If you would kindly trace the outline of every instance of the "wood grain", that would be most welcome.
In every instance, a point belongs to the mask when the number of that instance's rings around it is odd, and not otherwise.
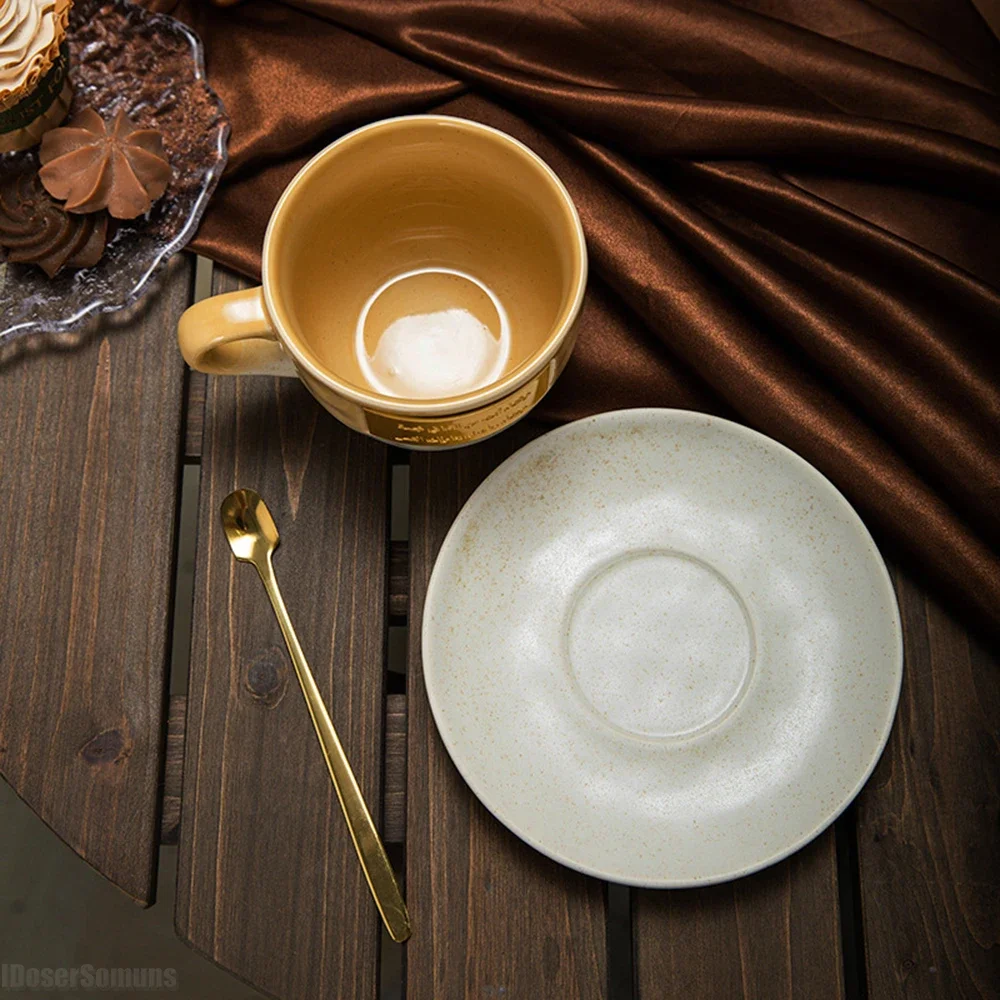
[[[407,616],[409,596],[409,570],[408,547],[407,543],[403,541],[392,541],[390,549],[389,592],[389,606],[390,614],[394,616],[403,617]]]
[[[185,457],[191,459],[201,456],[207,378],[205,374],[188,369],[187,375],[187,409],[185,425]],[[212,295],[215,266],[211,259],[198,255],[195,260],[192,301],[197,302]]]
[[[994,998],[1000,996],[1000,728],[1000,655],[988,650],[905,573],[895,573],[903,625],[906,659],[899,712],[888,748],[858,803],[858,845],[869,998],[873,1000],[940,998]]]
[[[730,883],[697,890],[659,891],[633,890],[636,977],[639,1000],[656,1000],[664,996],[758,1000],[797,1000],[802,997],[835,998],[844,996],[834,833],[832,828],[790,859],[754,875]]]
[[[76,852],[138,902],[148,905],[154,894],[167,647],[182,402],[182,363],[171,332],[189,296],[190,262],[178,257],[168,270],[163,286],[127,329],[105,327],[78,348],[30,353],[0,367],[0,509],[6,512],[0,524],[0,772],[28,804]]]
[[[383,804],[383,837],[387,843],[402,843],[405,835],[406,770],[406,742],[407,734],[406,695],[391,694],[387,696],[385,734],[385,754]]]
[[[523,425],[483,444],[453,452],[435,454],[415,453],[411,458],[410,577],[410,634],[407,688],[408,693],[406,875],[414,935],[407,947],[407,1000],[435,1000],[467,997],[518,1000],[589,998],[603,997],[606,989],[605,909],[603,884],[555,864],[522,843],[487,813],[459,776],[446,753],[434,725],[423,684],[419,631],[425,591],[433,561],[447,530],[465,499],[490,471],[534,433]]]
[[[220,377],[207,380],[193,638],[188,695],[176,920],[179,935],[211,959],[262,990],[286,999],[319,997],[374,998],[380,926],[276,622],[254,568],[233,561],[217,514],[223,497],[239,485],[257,488],[270,507],[282,539],[274,564],[288,609],[367,801],[378,814],[383,743],[384,637],[386,598],[388,459],[386,447],[343,428],[294,379]],[[230,290],[243,284],[220,274],[215,290]]]
[[[169,700],[166,733],[162,803],[160,827],[160,844],[175,845],[178,841],[182,799],[182,779],[184,740],[186,720],[186,695],[170,695]]]
[[[406,695],[391,694],[386,697],[385,744],[382,835],[385,843],[402,843],[405,834],[406,760]],[[176,844],[178,840],[182,800],[182,777],[187,699],[185,695],[171,695],[169,701],[164,769],[163,799],[160,844]]]
[[[185,458],[197,458],[201,456],[204,421],[205,399],[207,381],[207,376],[199,372],[189,370],[187,374],[188,379],[187,396],[187,412],[185,424]]]

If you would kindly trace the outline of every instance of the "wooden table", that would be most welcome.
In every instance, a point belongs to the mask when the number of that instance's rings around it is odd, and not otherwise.
[[[560,867],[523,845],[488,815],[459,778],[436,735],[422,681],[419,630],[427,578],[443,535],[463,502],[489,471],[540,428],[526,424],[479,447],[436,455],[397,452],[342,428],[294,380],[205,378],[184,371],[174,343],[174,322],[195,291],[193,258],[177,258],[157,298],[126,328],[106,326],[82,348],[24,356],[0,368],[1,646],[0,771],[40,817],[86,860],[142,905],[154,903],[157,846],[179,842],[176,932],[209,958],[260,989],[281,998],[375,998],[384,942],[272,614],[252,568],[235,565],[220,530],[218,504],[237,485],[253,486],[268,500],[283,537],[276,564],[289,608],[347,750],[404,879],[415,931],[404,955],[407,1000],[582,998],[937,998],[998,995],[998,738],[1000,662],[909,575],[895,572],[908,654],[901,703],[890,746],[855,806],[806,849],[761,874],[706,890],[658,892],[615,888]],[[193,596],[176,586],[180,522],[197,524],[192,634],[172,625]],[[389,537],[393,489],[409,466],[409,544]],[[169,664],[184,663],[191,644],[187,695],[169,695]],[[405,674],[387,669],[388,649],[409,625]],[[241,280],[216,271],[214,291],[243,287]],[[200,470],[200,497],[191,508],[193,478]]]

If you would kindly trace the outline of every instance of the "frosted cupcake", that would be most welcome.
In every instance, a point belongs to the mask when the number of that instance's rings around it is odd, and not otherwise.
[[[62,121],[71,105],[72,89],[68,75],[68,49],[66,38],[71,0],[0,0],[0,153],[29,148],[38,143],[45,132]]]

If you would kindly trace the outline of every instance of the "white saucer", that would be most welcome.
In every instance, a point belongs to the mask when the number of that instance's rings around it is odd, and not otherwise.
[[[602,414],[555,430],[515,453],[482,484],[460,513],[443,544],[431,578],[423,618],[423,671],[434,718],[455,764],[478,798],[514,833],[555,860],[604,879],[648,887],[684,887],[733,879],[784,858],[821,832],[851,801],[871,772],[889,736],[902,678],[902,639],[894,592],[883,561],[861,520],[833,485],[804,460],[773,440],[732,422],[686,411],[645,409]]]

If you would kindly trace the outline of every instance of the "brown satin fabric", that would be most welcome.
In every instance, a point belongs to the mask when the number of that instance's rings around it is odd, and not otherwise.
[[[857,507],[880,540],[928,571],[952,598],[995,629],[1000,627],[1000,351],[1000,256],[997,246],[1000,188],[1000,43],[973,4],[905,0],[672,0],[514,0],[453,3],[448,0],[257,0],[224,9],[185,0],[173,12],[195,26],[206,43],[208,76],[234,119],[230,166],[193,246],[248,274],[258,274],[264,225],[281,189],[311,154],[348,129],[385,116],[433,110],[485,121],[518,136],[555,167],[577,202],[587,235],[593,272],[576,353],[541,414],[557,421],[622,406],[677,405],[737,418],[787,444],[827,474]]]

